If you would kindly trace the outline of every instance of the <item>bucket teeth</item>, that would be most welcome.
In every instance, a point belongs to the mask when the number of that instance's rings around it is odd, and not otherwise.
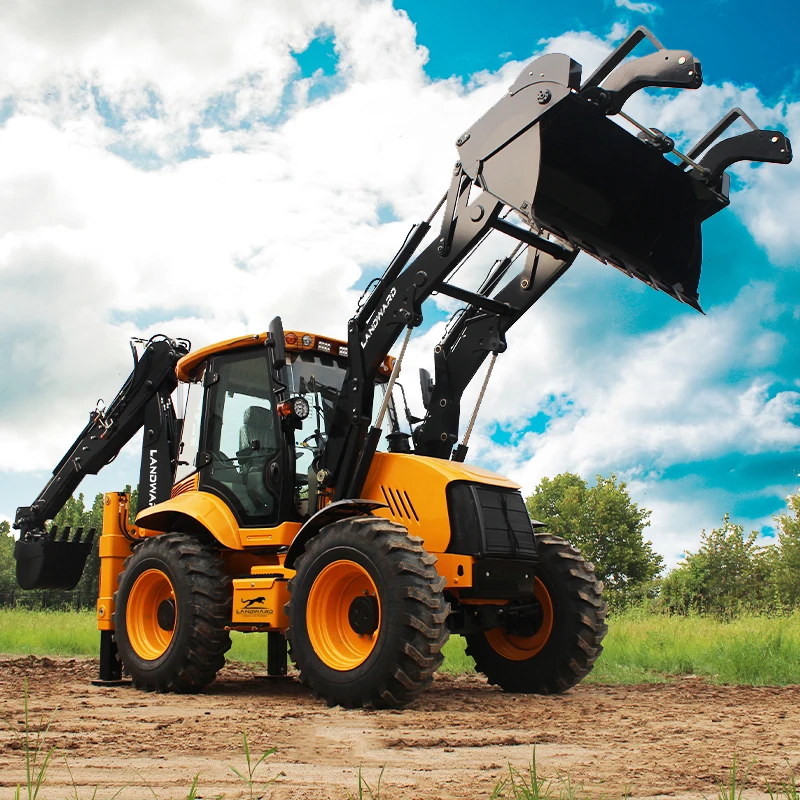
[[[69,541],[69,535],[71,530],[71,526],[65,526],[58,541],[65,542]]]
[[[55,541],[56,536],[58,529],[58,525],[53,525],[50,530],[46,535],[46,539],[49,541]]]

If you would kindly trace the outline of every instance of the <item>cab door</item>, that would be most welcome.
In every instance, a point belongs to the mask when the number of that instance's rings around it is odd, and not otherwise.
[[[198,465],[203,464],[200,470],[199,488],[219,496],[228,504],[242,527],[265,527],[280,524],[284,502],[286,475],[286,449],[276,411],[267,355],[262,347],[255,350],[217,356],[212,359],[205,374],[206,395]]]

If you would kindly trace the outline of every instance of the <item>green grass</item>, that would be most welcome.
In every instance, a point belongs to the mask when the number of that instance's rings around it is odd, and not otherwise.
[[[96,616],[93,612],[57,611],[33,611],[21,609],[8,609],[0,608],[0,654],[10,655],[69,656],[97,656],[99,648],[99,636],[96,626]]]
[[[79,656],[97,657],[99,644],[95,613],[89,611],[82,612],[68,611],[36,611],[0,608],[0,654],[74,657]],[[266,636],[259,634],[246,634],[232,632],[232,647],[228,654],[228,660],[249,663],[264,663],[266,659]],[[464,653],[465,643],[461,637],[452,637],[445,649],[445,671],[455,674],[471,671],[475,663]]]
[[[587,680],[597,683],[623,683],[662,682],[675,675],[697,674],[715,682],[767,685],[800,684],[800,612],[788,617],[751,616],[728,622],[701,617],[668,617],[629,612],[611,617],[604,652]],[[61,612],[0,609],[0,655],[97,656],[98,636],[92,612]],[[266,638],[262,635],[234,633],[229,660],[252,663],[266,662]],[[464,651],[463,637],[453,636],[445,647],[444,673],[457,674],[472,671],[474,664]]]
[[[800,611],[785,617],[748,616],[728,622],[705,617],[663,617],[635,611],[611,617],[603,653],[588,680],[598,683],[625,683],[662,682],[670,676],[696,674],[718,683],[770,685],[800,684]]]

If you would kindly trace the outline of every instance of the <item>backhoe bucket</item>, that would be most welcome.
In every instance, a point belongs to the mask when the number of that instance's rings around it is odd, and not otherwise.
[[[23,590],[40,588],[69,590],[75,588],[82,575],[88,555],[91,551],[96,529],[90,529],[82,540],[83,528],[78,528],[72,540],[69,540],[70,527],[66,527],[57,541],[56,537],[57,529],[54,525],[49,534],[30,535],[26,538],[20,538],[15,545],[16,572],[17,582]]]

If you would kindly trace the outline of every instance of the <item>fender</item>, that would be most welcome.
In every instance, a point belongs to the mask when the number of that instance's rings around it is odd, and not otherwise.
[[[186,529],[179,520],[191,520],[206,530],[226,548],[237,550],[243,550],[239,526],[233,514],[225,502],[214,495],[204,492],[193,491],[184,493],[139,512],[136,518],[136,525],[142,528],[160,532],[166,532],[177,529]]]
[[[388,508],[387,504],[371,500],[359,499],[343,499],[328,504],[309,518],[298,532],[288,550],[284,564],[288,568],[294,568],[295,559],[304,552],[306,544],[326,526],[330,524],[346,518],[367,515],[379,508]]]

